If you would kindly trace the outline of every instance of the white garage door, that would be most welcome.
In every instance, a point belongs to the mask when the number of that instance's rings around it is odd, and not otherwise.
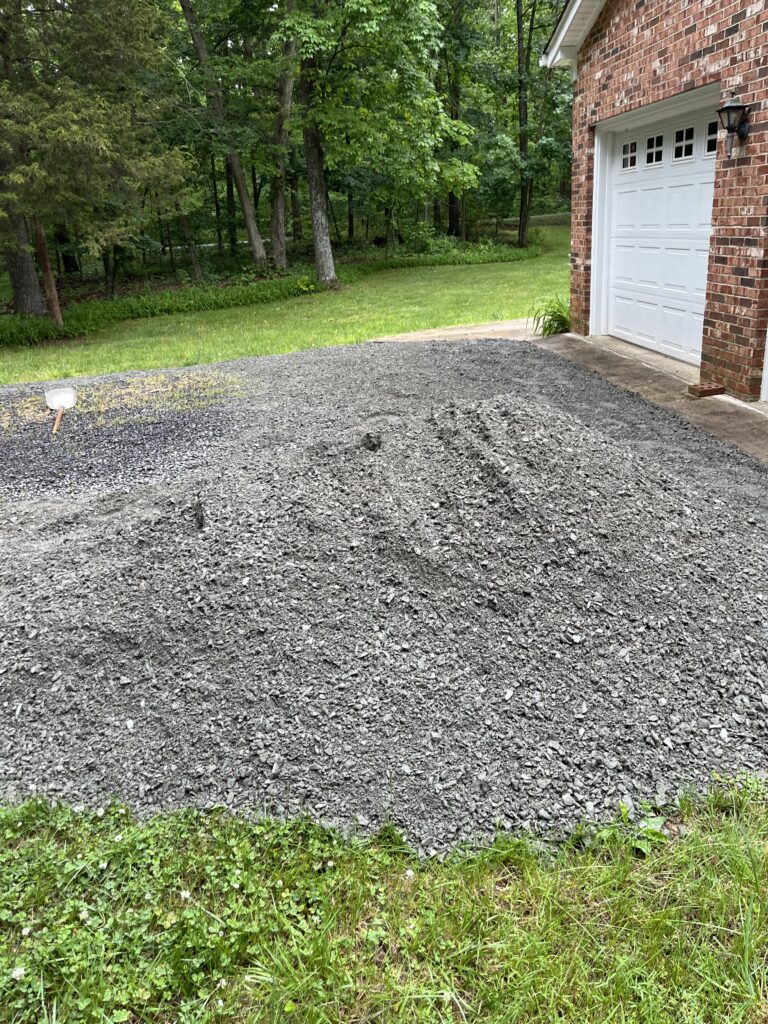
[[[697,115],[689,115],[615,134],[613,141],[609,195],[608,330],[610,334],[698,365],[700,358],[710,236],[718,123],[710,111]]]

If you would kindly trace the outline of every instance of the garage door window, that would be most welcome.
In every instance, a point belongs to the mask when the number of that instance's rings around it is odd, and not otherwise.
[[[710,156],[715,155],[717,150],[718,132],[719,125],[717,121],[710,121],[707,126],[707,133],[705,145],[705,155]]]
[[[632,141],[622,144],[622,169],[626,170],[631,169],[636,167],[637,159],[637,141]]]
[[[674,153],[673,157],[675,161],[692,158],[694,150],[694,128],[693,126],[676,130],[675,134]]]
[[[646,147],[646,166],[652,166],[663,163],[663,135],[655,135],[647,138]]]

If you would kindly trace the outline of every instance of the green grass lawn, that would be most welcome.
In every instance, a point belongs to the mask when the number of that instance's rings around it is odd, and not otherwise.
[[[568,227],[559,226],[540,228],[545,253],[539,258],[521,263],[439,267],[384,271],[343,286],[339,291],[308,295],[275,303],[127,322],[84,339],[52,342],[28,348],[0,349],[0,384],[112,372],[122,370],[202,364],[251,355],[272,354],[319,346],[348,344],[383,335],[415,330],[528,316],[536,301],[556,293],[565,294],[568,286]]]
[[[502,836],[487,850],[458,852],[445,860],[421,861],[390,831],[373,840],[345,839],[308,822],[254,823],[222,813],[178,813],[138,823],[116,807],[100,815],[34,803],[0,811],[0,1020],[14,1024],[99,1024],[123,1022],[265,1024],[608,1024],[763,1024],[768,1018],[768,793],[756,784],[723,789],[703,802],[689,801],[660,832],[658,820],[643,826],[622,823],[556,848]]]

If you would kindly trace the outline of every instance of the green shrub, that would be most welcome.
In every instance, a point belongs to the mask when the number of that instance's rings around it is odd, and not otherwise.
[[[243,284],[188,286],[172,290],[146,291],[110,300],[93,299],[71,305],[64,314],[64,326],[59,329],[47,318],[13,315],[0,317],[0,347],[28,346],[51,340],[77,337],[92,334],[118,322],[273,302],[320,291],[321,287],[309,272],[250,281],[244,276]],[[337,269],[340,280],[349,284],[378,271],[436,266],[518,262],[540,256],[542,251],[534,246],[524,250],[501,244],[489,243],[467,246],[452,241],[441,251],[384,256],[352,264],[340,264]]]
[[[218,287],[202,286],[137,294],[113,300],[90,300],[73,305],[64,315],[64,325],[60,330],[48,319],[26,316],[9,316],[0,318],[0,347],[26,346],[51,339],[77,337],[93,333],[120,321],[273,302],[320,290],[320,285],[307,275],[261,280],[252,283]]]
[[[382,258],[371,262],[370,267],[372,271],[388,269],[400,269],[414,267],[476,265],[482,264],[519,262],[539,257],[542,251],[536,247],[520,249],[506,245],[489,242],[466,247],[452,246],[443,252],[409,253]]]
[[[569,302],[561,296],[552,296],[541,303],[536,310],[533,317],[535,330],[545,336],[550,336],[569,332],[571,328]]]
[[[409,254],[433,254],[438,255],[452,253],[459,247],[460,243],[457,238],[441,234],[436,234],[434,228],[426,223],[415,224],[406,235],[404,247]]]
[[[544,244],[545,234],[544,229],[540,227],[530,227],[528,234],[528,242],[529,246],[539,247]]]

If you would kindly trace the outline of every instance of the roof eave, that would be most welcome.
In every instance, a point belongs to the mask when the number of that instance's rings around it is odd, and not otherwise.
[[[602,10],[605,0],[570,0],[563,12],[540,60],[541,65],[547,67],[575,67],[578,52]]]
[[[554,68],[561,67],[573,67],[577,61],[578,53],[578,48],[571,46],[568,46],[555,49],[547,49],[540,59],[540,65],[544,67]]]

